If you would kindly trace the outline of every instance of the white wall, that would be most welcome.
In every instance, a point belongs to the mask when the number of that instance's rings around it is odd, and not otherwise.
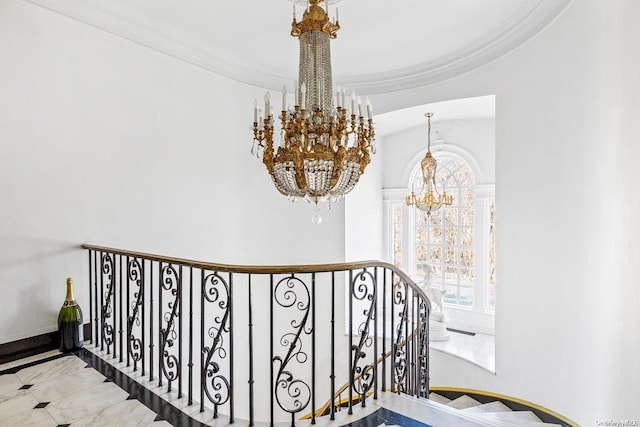
[[[378,141],[376,145],[376,154],[371,156],[371,162],[367,167],[358,184],[345,198],[345,261],[376,260],[383,259],[382,246],[383,231],[382,182],[383,168],[385,155],[382,151],[382,144]]]
[[[64,297],[66,276],[76,278],[76,297],[87,308],[87,256],[77,245],[89,243],[218,262],[256,264],[335,262],[344,260],[344,204],[324,213],[321,227],[310,222],[313,209],[305,204],[293,205],[275,190],[262,162],[250,156],[253,98],[262,96],[264,90],[242,85],[23,1],[0,1],[0,269],[0,343],[54,330],[58,311]]]
[[[495,184],[495,121],[491,119],[466,119],[438,122],[432,120],[431,150],[434,154],[440,151],[449,151],[456,154],[461,153],[466,161],[470,157],[474,162],[470,162],[477,174],[475,184]],[[383,141],[384,150],[383,167],[383,185],[384,189],[403,188],[408,191],[410,174],[413,169],[422,159],[427,150],[426,125],[412,128],[385,137]]]
[[[547,406],[585,425],[594,425],[596,420],[639,419],[637,401],[640,394],[640,369],[636,361],[640,350],[640,290],[637,284],[640,273],[640,235],[638,228],[640,197],[633,187],[640,179],[640,169],[636,166],[640,133],[638,95],[640,90],[639,53],[640,27],[631,23],[640,13],[640,5],[630,0],[607,1],[575,0],[549,27],[510,54],[475,71],[435,85],[372,98],[378,111],[388,111],[432,102],[492,94],[496,94],[496,198],[499,207],[497,245],[500,283],[509,284],[498,289],[498,310],[496,314],[496,377],[481,374],[464,377],[453,373],[450,378],[452,385],[480,388],[517,396]],[[447,381],[439,371],[436,378]],[[431,368],[438,369],[437,359]]]
[[[262,91],[222,78],[26,3],[11,0],[0,2],[0,210],[0,341],[5,342],[53,328],[67,275],[85,279],[86,255],[77,249],[78,243],[87,242],[224,262],[285,263],[334,261],[344,259],[344,207],[335,206],[319,228],[310,224],[311,207],[290,205],[274,191],[261,165],[249,156],[251,103]],[[496,184],[500,226],[497,245],[501,282],[510,285],[499,290],[496,320],[496,378],[470,378],[466,385],[514,395],[550,407],[586,425],[609,419],[638,419],[637,400],[640,395],[640,289],[636,284],[640,271],[640,201],[636,186],[640,179],[639,157],[640,61],[638,48],[640,4],[632,0],[574,0],[564,13],[544,31],[508,56],[457,78],[427,87],[372,97],[378,112],[438,101],[490,94],[496,94]]]

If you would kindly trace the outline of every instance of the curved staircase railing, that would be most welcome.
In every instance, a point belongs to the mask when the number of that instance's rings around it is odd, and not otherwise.
[[[91,341],[116,361],[124,363],[149,381],[187,398],[189,405],[199,405],[200,413],[211,407],[214,418],[225,414],[231,423],[237,418],[247,419],[250,426],[259,421],[290,421],[291,425],[308,412],[313,424],[324,402],[329,402],[329,418],[335,418],[337,384],[346,384],[349,414],[356,403],[365,406],[368,398],[377,399],[379,391],[390,390],[428,399],[429,381],[428,321],[431,308],[428,298],[406,274],[391,264],[375,261],[335,264],[275,266],[245,266],[210,263],[83,244],[88,253],[89,263]]]

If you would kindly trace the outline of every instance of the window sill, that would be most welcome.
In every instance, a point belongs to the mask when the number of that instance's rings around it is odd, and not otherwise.
[[[492,335],[477,333],[473,336],[451,331],[449,333],[450,338],[446,341],[434,342],[430,342],[430,348],[436,351],[449,354],[453,356],[474,364],[490,373],[495,375],[495,337]]]

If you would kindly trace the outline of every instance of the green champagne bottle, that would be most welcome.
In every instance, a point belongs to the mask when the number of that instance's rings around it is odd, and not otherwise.
[[[80,350],[83,346],[84,337],[83,336],[83,318],[81,309],[75,300],[73,294],[73,279],[67,278],[67,291],[66,298],[58,316],[58,329],[60,336],[60,351],[65,352],[71,352]]]

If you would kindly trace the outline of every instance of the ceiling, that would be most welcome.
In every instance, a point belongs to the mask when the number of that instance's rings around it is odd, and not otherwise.
[[[473,69],[506,53],[537,33],[559,14],[571,0],[367,0],[330,0],[330,13],[332,17],[338,7],[341,29],[332,44],[334,83],[346,85],[365,95],[405,89],[436,82]],[[290,85],[297,73],[298,41],[289,35],[293,7],[292,0],[179,0],[26,0],[217,73],[255,86],[277,90],[285,83]],[[297,5],[297,17],[301,17],[302,7]]]
[[[412,107],[375,115],[376,132],[377,138],[383,140],[389,136],[417,126],[423,127],[426,133],[427,125],[427,120],[424,113],[430,112],[434,114],[430,122],[435,123],[449,121],[475,119],[491,119],[495,118],[495,96],[491,95],[445,101]]]

